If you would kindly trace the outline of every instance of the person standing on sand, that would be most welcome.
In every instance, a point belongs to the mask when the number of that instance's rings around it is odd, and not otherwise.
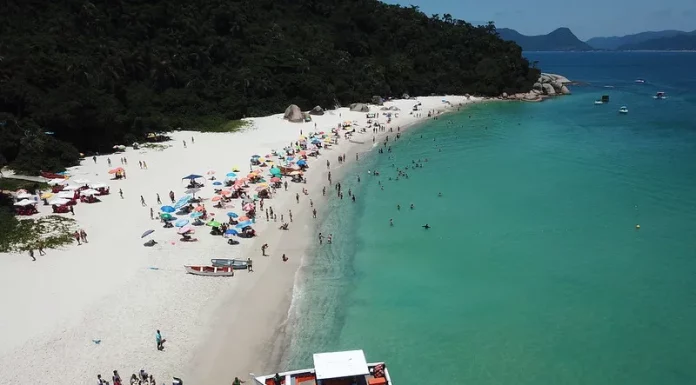
[[[313,201],[314,200],[310,199],[310,207],[313,207]]]
[[[35,258],[33,249],[30,248],[28,251],[29,255],[32,259],[32,261],[36,261],[36,258]]]
[[[326,189],[325,185],[322,189],[322,195],[325,196],[326,194]]]
[[[328,179],[330,186],[332,183],[331,173],[329,170],[328,175]]]
[[[156,196],[157,204],[160,205],[162,204],[159,193],[157,193]]]
[[[195,144],[195,140],[194,137],[191,137],[191,143],[194,144]]]
[[[265,210],[266,220],[269,221],[269,213],[267,209]]]
[[[80,237],[82,238],[82,242],[84,243],[88,243],[87,239],[87,235],[84,229],[80,229]]]
[[[125,198],[123,197],[123,193],[122,189],[119,189],[119,194],[121,199]]]
[[[284,183],[284,187],[285,191],[287,191],[288,185],[286,180]]]
[[[156,332],[156,336],[157,350],[161,351],[164,350],[164,346],[163,345],[165,341],[162,337],[159,329]]]
[[[299,193],[296,193],[296,200],[299,205]]]
[[[97,159],[96,156],[93,156],[93,160],[95,164],[97,163]]]
[[[248,258],[247,261],[247,268],[248,272],[254,272],[252,264],[252,262],[251,258]]]
[[[183,147],[186,148],[187,148],[186,141],[185,140],[181,141],[183,142]]]
[[[44,250],[44,246],[43,241],[39,241],[37,246],[40,256],[44,256],[46,254]]]
[[[112,380],[112,384],[115,385],[122,385],[122,381],[119,374],[117,370],[114,370],[113,373]]]
[[[323,243],[323,236],[321,232],[318,235],[319,244],[322,245]]]
[[[73,235],[73,236],[77,242],[79,246],[80,245],[81,245],[80,237],[81,239],[80,233],[79,231],[75,231]]]
[[[291,210],[289,210],[289,214],[290,222],[293,222],[293,215]]]
[[[173,191],[170,191],[169,193],[169,197],[171,201],[171,203],[175,203],[175,196]]]
[[[153,208],[150,208],[150,217],[152,221],[154,218],[154,213]]]
[[[242,385],[240,384],[244,383],[246,382],[241,380],[237,377],[236,376],[232,384],[233,385]]]
[[[288,260],[288,256],[287,258],[285,254],[282,255],[282,260],[285,262],[289,261]]]
[[[146,206],[146,204],[143,196],[141,194],[141,204],[142,206]]]
[[[109,166],[111,166],[111,162],[110,158],[107,158],[108,167]]]
[[[264,246],[263,244],[261,248],[262,254],[262,256],[267,256],[266,253],[267,247],[268,249],[268,244],[264,244]]]
[[[317,217],[317,211],[314,207],[313,211],[312,209],[313,217],[315,220]]]
[[[73,216],[75,215],[74,210],[74,205],[70,205],[69,208],[70,206],[70,211]]]
[[[328,170],[330,166],[330,161],[327,159],[326,164]]]

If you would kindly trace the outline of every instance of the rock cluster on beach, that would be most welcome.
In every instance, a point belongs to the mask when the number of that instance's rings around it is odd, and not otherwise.
[[[534,83],[532,90],[526,93],[519,93],[511,95],[504,93],[501,96],[502,99],[512,100],[533,101],[540,101],[548,97],[562,95],[567,95],[572,94],[567,86],[573,82],[561,75],[546,73],[542,73],[536,83]]]

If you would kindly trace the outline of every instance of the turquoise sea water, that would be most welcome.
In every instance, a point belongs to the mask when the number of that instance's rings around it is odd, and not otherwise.
[[[381,170],[380,178],[362,174],[359,185],[353,172],[342,184],[357,193],[358,203],[333,198],[319,231],[334,234],[334,244],[318,248],[316,255],[301,272],[294,311],[289,365],[293,368],[311,366],[311,352],[364,348],[369,361],[386,361],[395,384],[591,384],[595,385],[696,384],[696,114],[696,53],[540,53],[528,55],[546,70],[589,83],[573,89],[575,95],[537,104],[493,103],[474,107],[410,130],[392,148],[392,154],[372,154],[361,160],[360,168]],[[428,158],[423,168],[406,170],[410,179],[387,180],[413,160]],[[610,94],[611,104],[596,107],[592,102],[602,94]],[[658,91],[668,92],[669,99],[660,101],[651,98]],[[621,104],[629,107],[628,116],[616,113]],[[646,78],[646,84],[635,84],[635,78]]]

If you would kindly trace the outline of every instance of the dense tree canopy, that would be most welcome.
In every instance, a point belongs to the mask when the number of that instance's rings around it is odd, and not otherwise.
[[[401,7],[370,0],[59,0],[4,0],[0,30],[0,151],[10,163],[34,159],[34,163],[24,169],[53,168],[73,161],[78,151],[105,151],[116,143],[129,143],[152,131],[176,128],[201,129],[206,124],[282,111],[290,102],[307,109],[319,104],[326,107],[367,100],[373,95],[468,93],[490,95],[530,89],[538,74],[521,55],[518,45],[499,39],[493,25],[476,27],[450,17],[428,17],[415,7]],[[48,148],[54,160],[42,159],[48,156]]]

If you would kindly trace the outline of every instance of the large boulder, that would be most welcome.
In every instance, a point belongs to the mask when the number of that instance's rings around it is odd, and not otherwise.
[[[312,115],[324,115],[324,111],[321,107],[317,105],[311,110],[310,110],[309,114]]]
[[[291,122],[302,122],[303,120],[303,115],[301,110],[297,105],[291,104],[293,105],[288,106],[285,111],[284,114],[284,119],[286,119]]]
[[[403,99],[409,99],[410,97],[408,93],[404,93],[402,96]]]
[[[370,110],[369,106],[365,105],[367,104],[359,103],[354,103],[350,105],[350,109],[351,111],[364,112],[369,112]]]
[[[378,105],[382,105],[384,101],[382,98],[382,97],[376,95],[372,97],[371,102],[373,104]]]
[[[524,100],[530,101],[534,101],[539,99],[540,97],[538,94],[533,92],[530,92],[526,94],[525,93]]]
[[[534,90],[538,90],[541,91],[542,89],[542,84],[543,83],[537,82],[533,84],[533,88]]]
[[[505,92],[502,93],[502,98],[505,99],[509,98],[508,97],[508,94]]]
[[[553,86],[549,83],[543,83],[542,86],[544,94],[549,95],[555,95],[556,93],[556,92]]]
[[[560,93],[564,95],[568,95],[572,93],[571,92],[567,86],[563,85],[561,88]]]

